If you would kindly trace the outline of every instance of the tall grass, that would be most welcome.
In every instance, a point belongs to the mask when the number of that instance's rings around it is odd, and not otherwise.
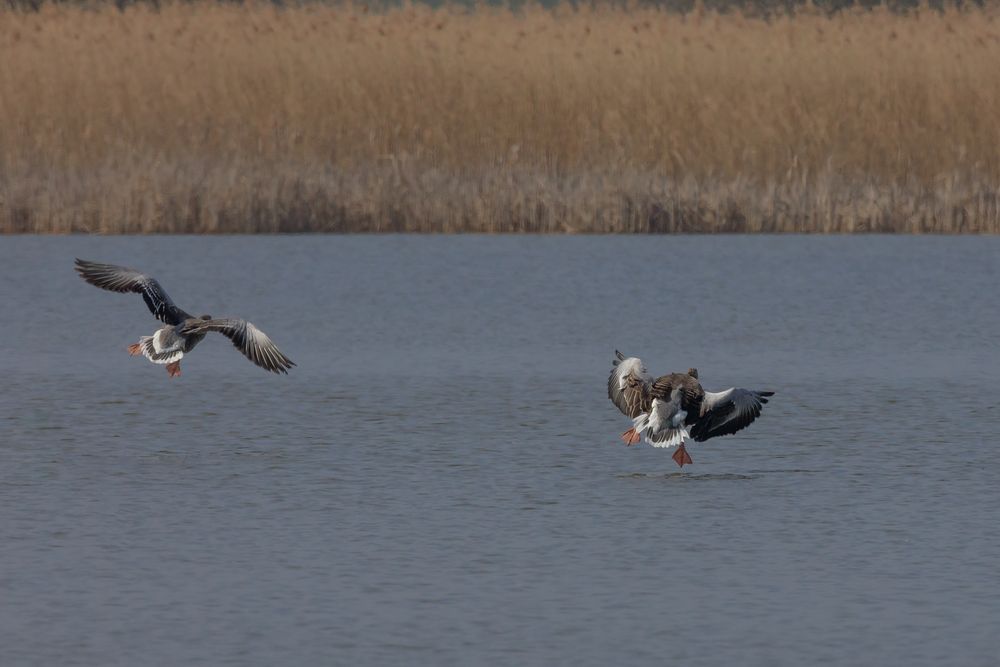
[[[697,231],[916,232],[1000,232],[1000,10],[916,11],[903,15],[881,10],[757,18],[698,10],[684,15],[643,8],[461,9],[409,6],[374,14],[353,6],[311,5],[289,9],[204,3],[126,9],[44,7],[39,14],[0,10],[0,231],[17,232],[526,231],[563,232]]]

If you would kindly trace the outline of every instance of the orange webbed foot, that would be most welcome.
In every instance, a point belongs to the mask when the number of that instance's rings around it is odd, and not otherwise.
[[[141,354],[141,346],[139,343],[135,343],[128,346],[127,350],[130,356],[136,356]]]
[[[642,437],[636,432],[635,428],[631,428],[620,435],[621,438],[626,445],[629,446],[639,443]]]
[[[672,456],[673,460],[677,463],[679,467],[682,467],[686,464],[693,464],[693,461],[687,451],[683,442],[674,453]]]
[[[180,362],[172,362],[174,363],[167,364],[166,367],[169,377],[177,377],[181,375]]]

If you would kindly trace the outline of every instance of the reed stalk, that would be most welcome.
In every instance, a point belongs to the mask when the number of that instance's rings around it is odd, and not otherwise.
[[[45,6],[38,12],[0,10],[0,232],[193,233],[334,231],[483,232],[1000,232],[1000,13],[993,7],[895,13],[883,8],[827,14],[808,9],[768,18],[700,10],[684,14],[639,7],[432,8],[413,4],[376,13],[357,6],[313,4],[290,8],[198,2],[129,8]]]

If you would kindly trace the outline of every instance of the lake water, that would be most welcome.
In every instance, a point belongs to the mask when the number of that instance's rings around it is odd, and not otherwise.
[[[1000,659],[1000,238],[854,237],[154,237],[0,237],[0,376],[0,634],[3,665],[858,665],[996,665]],[[678,470],[666,450],[623,446],[616,436],[630,424],[606,399],[606,380],[615,348],[642,357],[653,374],[696,367],[709,391],[736,385],[777,391],[761,418],[741,434],[690,446],[695,465]],[[244,316],[265,330],[298,365],[286,378],[250,365],[221,335],[208,339],[183,362],[178,380],[124,349],[157,326],[138,296],[104,292],[83,283],[71,269],[76,257],[136,266],[157,276],[177,303],[192,312]]]

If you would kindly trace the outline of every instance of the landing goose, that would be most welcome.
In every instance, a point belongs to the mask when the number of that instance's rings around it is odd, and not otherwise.
[[[685,447],[685,441],[689,439],[701,442],[717,436],[732,434],[746,427],[760,415],[762,407],[775,392],[734,388],[719,392],[707,392],[701,387],[696,369],[689,369],[687,373],[674,373],[656,378],[649,375],[642,361],[636,357],[626,357],[618,350],[608,382],[608,396],[621,412],[633,420],[633,426],[620,436],[627,445],[637,444],[644,436],[646,442],[656,447],[678,447],[672,457],[680,467],[693,462]]]
[[[76,259],[75,269],[85,281],[100,288],[117,292],[135,292],[141,294],[151,313],[165,325],[150,336],[141,336],[138,343],[128,346],[128,353],[133,356],[141,354],[153,363],[164,365],[170,377],[180,376],[180,360],[200,342],[208,332],[218,332],[229,338],[238,349],[255,364],[274,373],[287,373],[295,364],[282,353],[265,333],[246,320],[233,318],[214,319],[208,315],[193,317],[175,304],[155,279],[134,269]]]

